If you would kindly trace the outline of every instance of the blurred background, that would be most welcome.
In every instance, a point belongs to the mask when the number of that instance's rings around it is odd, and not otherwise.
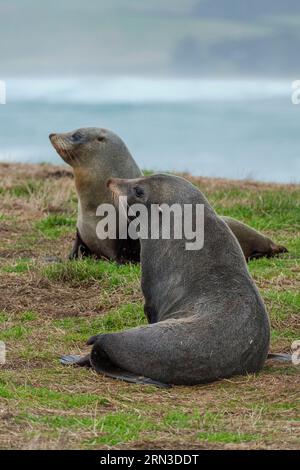
[[[122,136],[140,167],[153,170],[186,171],[199,175],[235,178],[251,178],[268,181],[300,182],[300,134],[299,129],[300,107],[292,103],[292,82],[300,78],[300,0],[157,0],[145,2],[138,0],[53,0],[47,3],[36,0],[0,0],[0,80],[6,80],[7,105],[0,105],[0,161],[11,161],[62,163],[48,142],[49,132],[61,132],[88,126],[107,127]]]

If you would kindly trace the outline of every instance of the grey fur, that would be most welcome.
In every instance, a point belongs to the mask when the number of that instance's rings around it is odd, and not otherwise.
[[[129,204],[138,203],[148,206],[153,203],[205,204],[205,241],[203,250],[185,251],[185,240],[141,240],[142,289],[145,299],[145,312],[151,324],[117,333],[99,335],[90,339],[89,344],[93,344],[91,362],[93,368],[103,373],[116,371],[115,377],[124,378],[128,372],[135,374],[137,379],[141,376],[165,383],[190,385],[207,382],[234,375],[258,372],[263,366],[268,354],[270,331],[269,320],[261,297],[248,271],[242,251],[231,231],[222,219],[218,217],[201,192],[183,178],[167,175],[156,175],[132,180],[112,179],[109,184],[116,195],[127,195]],[[137,198],[135,190],[137,186],[143,189],[145,196]]]
[[[97,207],[103,203],[111,203],[111,195],[105,183],[109,177],[134,178],[141,176],[141,172],[121,138],[109,130],[97,128],[83,128],[76,131],[62,134],[53,134],[49,136],[52,144],[63,160],[73,168],[78,199],[77,237],[70,257],[77,257],[81,249],[97,256],[119,261],[129,260],[138,262],[140,249],[139,242],[130,240],[126,241],[108,239],[100,241],[96,234],[96,228],[99,218],[96,214]]]

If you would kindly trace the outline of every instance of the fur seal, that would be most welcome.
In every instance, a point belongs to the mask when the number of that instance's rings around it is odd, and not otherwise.
[[[269,238],[264,235],[253,228],[233,218],[225,216],[220,216],[230,228],[237,239],[241,247],[245,257],[247,261],[253,259],[264,257],[272,257],[277,255],[289,251],[284,246],[278,245]]]
[[[106,180],[111,177],[134,178],[141,176],[141,172],[121,138],[109,130],[98,128],[83,128],[72,132],[57,134],[50,134],[49,138],[53,146],[62,159],[73,168],[78,201],[77,231],[74,245],[69,258],[75,258],[79,256],[95,255],[97,257],[102,257],[120,262],[129,261],[135,262],[139,261],[140,246],[138,240],[115,240],[111,239],[101,240],[97,237],[96,228],[100,218],[96,214],[96,210],[99,205],[105,203],[111,203],[111,195],[105,184]]]
[[[176,239],[171,231],[171,239],[141,239],[141,259],[142,277],[141,284],[145,301],[144,310],[150,324],[117,333],[95,335],[87,343],[93,346],[89,357],[84,358],[97,372],[127,381],[142,383],[189,385],[209,382],[222,378],[261,371],[268,354],[270,334],[269,319],[263,302],[253,280],[250,275],[240,246],[225,222],[218,216],[200,191],[189,182],[180,177],[168,175],[157,175],[130,180],[110,179],[108,185],[114,195],[114,203],[121,196],[127,196],[129,207],[136,203],[145,206],[150,213],[151,204],[190,204],[194,207],[193,224],[195,228],[195,208],[198,203],[204,206],[204,245],[202,249],[194,251],[185,250],[186,238]]]
[[[124,243],[120,240],[116,241],[100,241],[96,235],[96,226],[99,220],[96,216],[96,207],[101,203],[110,202],[105,183],[108,178],[114,177],[131,179],[142,176],[141,172],[122,139],[110,130],[95,128],[83,128],[76,131],[63,134],[50,134],[51,143],[63,160],[73,168],[78,199],[78,212],[76,238],[70,255],[70,259],[86,256],[106,257],[110,259],[128,261],[139,261],[139,241]],[[223,219],[230,227],[240,244],[247,260],[266,256],[271,257],[288,250],[284,247],[280,246],[254,229],[230,217],[223,217]]]

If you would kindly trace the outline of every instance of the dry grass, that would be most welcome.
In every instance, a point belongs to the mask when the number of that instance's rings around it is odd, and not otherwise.
[[[192,449],[210,448],[293,449],[299,447],[299,385],[299,367],[268,363],[261,374],[235,378],[197,387],[175,387],[169,390],[127,384],[102,377],[91,371],[61,367],[56,358],[66,352],[85,353],[85,339],[97,332],[118,330],[144,323],[138,266],[117,266],[112,263],[89,260],[76,263],[65,261],[73,239],[76,216],[76,199],[71,171],[63,167],[52,167],[44,165],[0,165],[0,337],[7,345],[7,364],[0,369],[0,448],[31,449],[45,448]],[[292,340],[299,338],[300,284],[300,186],[263,184],[250,181],[231,181],[219,179],[198,178],[187,176],[206,194],[219,212],[237,217],[264,231],[289,248],[289,253],[277,259],[252,261],[249,266],[265,300],[271,318],[273,351],[289,351]],[[62,262],[47,263],[45,256],[57,256]]]

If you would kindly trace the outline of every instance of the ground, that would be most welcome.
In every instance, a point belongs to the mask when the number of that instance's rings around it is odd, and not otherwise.
[[[300,440],[299,366],[268,362],[261,373],[194,387],[175,387],[165,390],[147,386],[127,384],[97,375],[94,371],[61,366],[57,358],[64,353],[82,354],[86,351],[85,342],[90,335],[105,331],[114,331],[145,323],[142,297],[139,284],[140,268],[135,265],[118,266],[113,263],[92,260],[68,261],[67,257],[74,236],[77,204],[72,174],[67,168],[42,165],[0,164],[0,339],[7,345],[7,362],[0,370],[0,448],[9,449],[112,449],[242,449],[273,448],[296,449]],[[299,324],[300,304],[300,186],[263,184],[251,181],[235,181],[189,177],[203,191],[218,212],[238,218],[267,234],[288,247],[289,252],[275,259],[263,259],[250,262],[249,266],[266,304],[271,319],[273,352],[289,351],[293,341],[300,338]],[[62,261],[48,260],[48,256],[59,257]]]

